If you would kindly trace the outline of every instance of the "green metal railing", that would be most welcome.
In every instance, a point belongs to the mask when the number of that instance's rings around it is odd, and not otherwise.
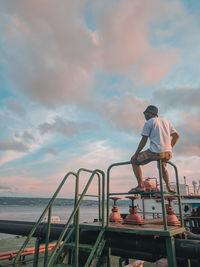
[[[115,163],[109,166],[109,167],[107,170],[107,222],[107,226],[109,226],[109,214],[110,200],[110,196],[115,195],[127,195],[128,193],[129,192],[114,193],[110,193],[110,173],[112,168],[118,166],[127,165],[131,164],[130,161],[126,161],[126,162]],[[166,230],[168,229],[166,217],[166,211],[164,195],[167,193],[163,191],[163,177],[161,163],[162,165],[162,160],[157,160],[157,165],[159,173],[160,187],[161,198],[162,206],[162,210],[163,222],[164,230]],[[181,227],[184,227],[183,219],[183,215],[181,201],[180,190],[178,176],[178,171],[176,165],[171,162],[166,160],[165,162],[169,164],[174,168],[175,172],[176,179],[177,193],[179,208],[179,212]],[[155,193],[159,193],[157,192],[151,192],[151,194]],[[168,191],[167,194],[169,194]]]
[[[168,228],[166,217],[166,211],[164,195],[165,193],[163,190],[163,181],[162,176],[163,178],[162,169],[162,165],[161,167],[162,161],[163,160],[157,160],[157,164],[159,172],[160,187],[161,197],[162,206],[163,220],[164,230],[167,230]],[[179,214],[180,218],[181,227],[184,227],[183,216],[182,206],[181,201],[180,189],[178,175],[178,171],[176,165],[169,161],[165,160],[165,162],[169,164],[173,167],[175,171],[176,183],[177,195],[176,195],[178,198]],[[169,194],[168,191],[167,194]]]
[[[75,176],[76,180],[76,187],[75,192],[78,192],[78,177],[76,173],[72,172],[68,172],[65,176],[60,184],[57,189],[53,196],[47,205],[45,209],[34,226],[21,247],[14,260],[13,265],[14,266],[16,266],[16,264],[19,260],[21,254],[24,249],[30,240],[33,236],[36,230],[42,221],[47,212],[48,212],[48,223],[46,235],[45,250],[45,258],[47,258],[48,252],[49,235],[50,233],[51,216],[52,206],[56,198],[62,187],[66,181],[69,176],[71,175]],[[37,261],[38,257],[37,256],[39,249],[39,247],[40,243],[38,239],[36,241],[35,248],[35,252],[36,256],[34,258],[34,265],[32,266],[36,267],[37,265]]]
[[[49,266],[55,262],[67,241],[71,238],[73,233],[75,234],[75,244],[74,259],[75,265],[73,266],[78,266],[79,237],[79,211],[80,205],[96,173],[98,180],[98,193],[97,198],[98,196],[99,214],[99,220],[102,224],[102,229],[104,228],[105,218],[104,219],[105,201],[105,176],[104,172],[98,169],[94,170],[94,171],[82,168],[76,173],[72,172],[67,173],[58,187],[56,191],[36,223],[24,242],[15,258],[13,262],[13,266],[15,266],[19,260],[21,254],[28,243],[33,236],[42,221],[44,217],[48,211],[48,219],[46,232],[45,243],[44,266]],[[75,196],[74,209],[60,236],[49,258],[48,257],[48,248],[50,233],[51,218],[52,210],[52,206],[58,194],[65,183],[67,178],[71,175],[75,176],[76,180],[75,189]],[[79,176],[82,171],[92,173],[79,199]],[[40,240],[41,239],[37,238],[35,244],[35,251],[33,267],[37,267],[38,263]],[[74,222],[73,226],[68,233],[66,237],[65,236],[72,220],[74,218]],[[101,189],[100,177],[100,173],[102,177],[102,187]],[[62,244],[61,243],[64,237],[65,238]]]
[[[77,203],[76,202],[76,206],[74,209],[60,236],[52,252],[51,253],[45,266],[53,266],[65,245],[68,241],[70,237],[71,236],[68,236],[64,239],[66,233],[69,227],[71,221],[75,216],[86,193],[91,183],[93,178],[96,173],[101,173],[102,177],[102,197],[104,202],[104,191],[105,175],[103,171],[97,169],[93,171],[88,170],[84,169],[80,169],[80,171],[85,171],[92,172],[92,173]],[[78,248],[76,251],[75,265],[73,266],[78,266]],[[102,221],[102,229],[104,226],[104,213],[103,211]],[[79,234],[77,230],[77,239],[79,235]],[[61,240],[63,243],[60,247]],[[103,210],[103,206],[102,209]]]
[[[98,169],[92,170],[82,168],[77,171],[77,173],[71,172],[67,173],[40,217],[20,249],[13,263],[15,267],[23,250],[33,236],[46,214],[48,213],[48,219],[45,238],[45,243],[44,266],[45,267],[53,266],[56,262],[61,253],[66,246],[67,245],[73,247],[73,266],[78,267],[79,263],[79,226],[79,211],[81,203],[85,196],[96,197],[98,198],[98,213],[100,225],[100,231],[86,262],[85,266],[89,266],[94,258],[95,253],[102,251],[105,244],[104,236],[105,226],[105,175],[103,171]],[[57,196],[67,179],[70,175],[74,176],[76,180],[75,185],[75,195],[74,208],[60,235],[52,252],[48,256],[48,247],[50,236],[51,219],[52,211],[52,206]],[[107,202],[106,227],[109,227],[110,196],[115,195],[125,195],[129,194],[128,192],[120,193],[110,193],[110,173],[113,167],[121,166],[130,164],[130,160],[125,162],[114,163],[107,168]],[[165,196],[166,192],[164,192],[163,187],[162,160],[157,160],[157,165],[159,173],[161,198],[162,206],[162,211],[164,232],[168,230],[166,217]],[[178,172],[176,167],[171,161],[165,161],[173,167],[175,171],[178,202],[181,227],[184,227],[179,183],[178,178]],[[176,266],[175,257],[174,237],[170,236],[166,238],[166,244],[168,253],[172,255],[173,261],[171,266]],[[79,196],[79,181],[81,172],[86,172],[91,174],[81,194]],[[98,195],[87,195],[88,189],[95,175],[98,179]],[[37,238],[35,245],[34,267],[38,267],[38,262],[40,239]],[[107,266],[110,266],[110,255],[112,249],[108,248],[108,262]],[[151,192],[151,194],[158,193],[157,191],[155,192]],[[72,222],[73,221],[71,229],[69,229]],[[72,240],[74,241],[72,245]]]

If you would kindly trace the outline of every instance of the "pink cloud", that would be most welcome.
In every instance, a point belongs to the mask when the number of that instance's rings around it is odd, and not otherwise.
[[[86,88],[91,82],[96,71],[122,72],[127,74],[137,82],[155,83],[163,79],[168,73],[171,66],[178,61],[178,50],[171,47],[153,47],[150,38],[151,25],[162,22],[164,18],[173,20],[177,15],[181,18],[186,15],[182,7],[177,1],[173,4],[169,1],[158,0],[150,1],[118,1],[106,4],[107,8],[104,8],[105,2],[96,2],[92,5],[101,7],[95,9],[93,15],[99,12],[97,16],[98,26],[96,32],[92,32],[87,26],[83,17],[84,3],[80,1],[60,1],[56,3],[52,0],[48,1],[48,6],[46,1],[27,1],[23,0],[12,6],[5,2],[1,10],[2,24],[2,29],[6,38],[6,43],[15,50],[11,57],[8,50],[3,51],[2,55],[3,59],[9,66],[8,77],[18,90],[45,105],[50,106],[69,103],[86,103],[90,95]]]
[[[200,132],[200,123],[198,115],[186,114],[186,113],[182,115],[182,120],[178,127],[178,129],[180,136],[180,141],[178,145],[177,146],[177,152],[183,155],[191,156],[195,156],[195,155],[200,157],[200,144],[199,140]]]
[[[111,100],[106,102],[105,107],[105,116],[111,123],[117,127],[126,131],[135,131],[139,132],[142,128],[145,121],[144,118],[143,112],[145,109],[147,105],[147,101],[143,100],[145,99],[137,98],[134,94],[128,93],[124,95],[119,97],[116,97]]]
[[[169,18],[166,14],[166,9],[169,9],[170,3],[157,0],[153,1],[133,1],[120,1],[119,4],[113,7],[112,11],[104,14],[100,18],[100,32],[103,63],[105,69],[120,72],[126,72],[136,80],[140,82],[144,80],[149,84],[161,81],[167,75],[170,68],[173,64],[177,62],[179,58],[178,54],[178,50],[168,47],[160,47],[154,48],[149,39],[149,33],[154,30],[151,27],[151,23],[156,22],[159,24],[163,19],[161,14],[165,14],[165,18]],[[177,11],[181,15],[181,10],[175,9],[170,16],[176,16]]]

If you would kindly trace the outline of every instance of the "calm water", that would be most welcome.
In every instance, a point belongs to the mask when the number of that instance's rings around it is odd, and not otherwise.
[[[10,197],[6,198],[4,197],[0,197],[0,219],[3,220],[29,221],[36,222],[44,210],[50,199],[44,198],[14,198]],[[73,210],[74,203],[72,199],[58,199],[53,207],[52,212],[52,216],[59,216],[62,223],[66,223]],[[98,218],[98,205],[97,201],[91,200],[86,200],[81,204],[80,213],[80,222],[92,222],[96,218]],[[120,213],[128,213],[128,204],[126,200],[126,202],[120,201],[119,204]],[[0,233],[0,239],[10,237],[10,235]]]

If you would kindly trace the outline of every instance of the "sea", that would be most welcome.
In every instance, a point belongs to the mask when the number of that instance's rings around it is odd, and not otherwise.
[[[0,197],[0,220],[24,221],[31,222],[37,222],[40,216],[48,204],[51,198],[41,198],[9,197]],[[52,216],[59,217],[61,223],[65,224],[69,218],[73,210],[74,206],[74,200],[66,198],[57,198],[54,203],[52,210]],[[88,222],[92,222],[98,218],[98,201],[94,200],[83,200],[80,207],[80,223]],[[128,213],[130,201],[126,200],[118,200],[118,205],[120,213]],[[0,233],[0,239],[15,237],[15,236],[7,234]],[[110,211],[111,212],[113,201],[110,201]],[[46,214],[44,219],[47,219],[48,214]]]

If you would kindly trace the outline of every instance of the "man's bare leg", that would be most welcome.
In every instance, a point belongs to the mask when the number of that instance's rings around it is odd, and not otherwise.
[[[176,193],[176,190],[173,189],[170,184],[169,174],[166,168],[166,164],[164,161],[162,164],[162,168],[163,178],[166,184],[167,188],[169,192]]]
[[[133,163],[132,164],[133,171],[136,177],[138,184],[138,189],[144,189],[144,184],[142,176],[142,171],[140,166]]]

